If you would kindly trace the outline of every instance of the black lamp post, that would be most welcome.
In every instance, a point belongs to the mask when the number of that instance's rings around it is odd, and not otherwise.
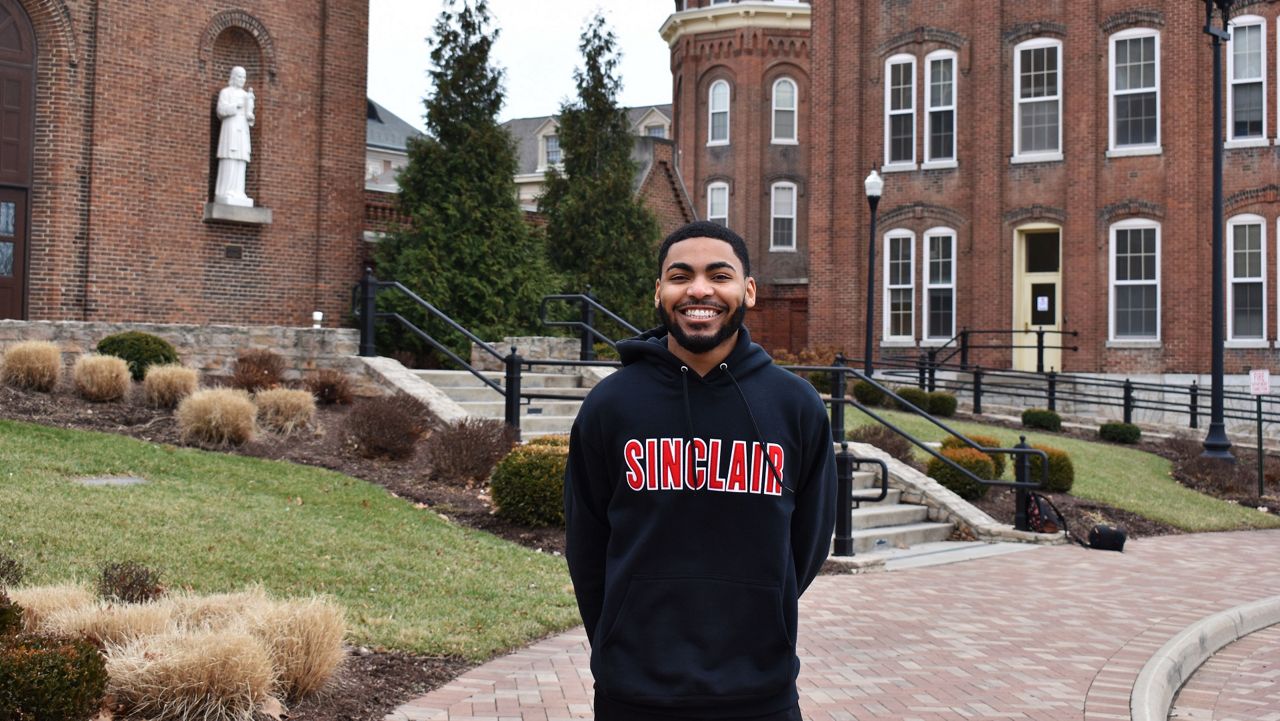
[[[1224,272],[1225,268],[1223,174],[1224,138],[1223,128],[1222,69],[1222,46],[1230,37],[1229,26],[1231,9],[1236,0],[1204,0],[1206,8],[1205,33],[1211,36],[1213,49],[1213,124],[1212,299],[1211,411],[1208,432],[1203,442],[1204,450],[1201,456],[1234,462],[1234,456],[1230,453],[1231,443],[1224,430],[1224,347],[1225,309]],[[1220,11],[1221,28],[1213,26],[1215,4]]]
[[[864,372],[869,378],[873,372],[873,333],[875,290],[876,244],[877,246],[876,228],[877,208],[883,189],[883,180],[873,168],[863,183],[870,210],[870,234],[868,246],[867,287],[867,295],[865,325]]]

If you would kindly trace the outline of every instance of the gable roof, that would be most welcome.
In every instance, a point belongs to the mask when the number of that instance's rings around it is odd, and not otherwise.
[[[517,153],[517,174],[523,175],[537,173],[539,160],[539,134],[545,124],[554,120],[555,116],[548,115],[525,118],[511,119],[501,124],[510,134],[516,145]],[[635,132],[635,126],[649,113],[655,110],[663,115],[669,123],[672,115],[672,104],[639,106],[626,109],[629,127]]]
[[[371,99],[367,99],[366,144],[369,147],[406,153],[408,138],[422,136],[423,133],[407,122]]]

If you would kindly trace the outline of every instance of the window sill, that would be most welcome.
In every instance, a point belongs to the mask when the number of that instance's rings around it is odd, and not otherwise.
[[[1159,339],[1149,340],[1142,340],[1136,339],[1130,340],[1114,339],[1106,341],[1106,348],[1111,349],[1158,349],[1162,347],[1162,343]]]
[[[1264,137],[1258,138],[1251,138],[1236,140],[1228,140],[1224,142],[1223,149],[1249,148],[1260,147],[1265,147],[1269,145],[1270,141]]]
[[[797,252],[797,248],[793,246],[788,247],[784,246],[776,246],[778,247],[771,246],[768,250],[772,253],[793,253]]]
[[[1268,340],[1262,339],[1243,339],[1239,340],[1226,340],[1224,343],[1224,348],[1229,349],[1265,349],[1270,348],[1270,344]]]
[[[799,144],[797,139],[779,139],[775,138],[771,140],[771,144],[776,145],[787,145],[794,146]]]
[[[1123,148],[1110,149],[1106,153],[1106,158],[1127,157],[1152,156],[1162,155],[1162,146],[1154,146],[1152,147],[1145,147]]]
[[[1055,162],[1062,162],[1064,155],[1060,152],[1055,153],[1049,153],[1033,155],[1015,155],[1010,158],[1010,165]]]
[[[919,346],[922,348],[936,348],[944,346],[951,342],[952,338],[927,338],[920,341]]]
[[[731,143],[727,140],[722,140],[720,141],[709,141],[706,143],[707,147],[727,146]]]
[[[939,160],[935,161],[927,161],[922,164],[921,169],[926,170],[930,170],[953,169],[958,167],[958,161],[954,160]]]
[[[914,348],[918,346],[914,339],[908,339],[904,338],[900,339],[893,339],[891,338],[880,341],[880,348]]]
[[[895,163],[882,166],[881,172],[886,173],[909,172],[917,170],[918,166],[914,163]]]

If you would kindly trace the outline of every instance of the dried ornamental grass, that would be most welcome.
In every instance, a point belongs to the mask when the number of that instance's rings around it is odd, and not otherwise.
[[[305,379],[306,386],[319,403],[327,405],[334,404],[348,405],[352,403],[354,395],[349,378],[342,372],[331,369],[322,369]]]
[[[210,389],[196,392],[182,401],[177,407],[176,417],[183,442],[215,447],[241,444],[251,439],[256,427],[256,409],[246,392],[232,389]]]
[[[0,377],[7,384],[29,390],[50,392],[58,382],[62,367],[61,353],[55,344],[45,341],[24,341],[9,347],[4,353],[3,364],[0,368]]]
[[[88,587],[76,584],[62,584],[46,586],[9,588],[7,592],[11,599],[23,608],[23,631],[29,633],[35,633],[48,617],[64,612],[91,607],[96,603],[96,597]]]
[[[168,365],[155,365],[148,367],[143,382],[143,395],[147,405],[160,408],[171,408],[196,391],[198,384],[198,375],[195,370],[174,364]]]
[[[286,435],[313,426],[316,414],[316,401],[310,391],[276,388],[258,392],[255,397],[260,422],[266,428]]]
[[[214,630],[227,628],[240,624],[245,617],[251,617],[257,613],[258,608],[272,603],[261,586],[254,586],[238,592],[207,595],[198,595],[190,593],[180,593],[166,598],[164,602],[171,607],[173,622],[181,627]]]
[[[130,388],[131,380],[128,365],[123,359],[112,356],[87,354],[79,357],[73,367],[72,375],[75,386],[80,396],[86,400],[97,402],[115,401],[121,399]]]
[[[262,640],[243,630],[223,629],[174,632],[138,639],[128,644],[107,648],[108,694],[114,696],[130,715],[160,721],[199,719],[203,721],[252,721],[256,712],[269,698],[277,679],[269,651]]]
[[[102,647],[124,644],[139,638],[165,633],[172,621],[172,608],[166,604],[160,603],[130,604],[98,603],[94,605],[60,611],[47,616],[40,625],[39,631],[66,636],[84,638]]]
[[[344,658],[343,641],[346,634],[345,616],[341,607],[325,599],[313,598],[263,603],[247,610],[246,628],[265,643],[269,649],[278,677],[279,686],[289,698],[296,699],[318,691],[327,683]]]

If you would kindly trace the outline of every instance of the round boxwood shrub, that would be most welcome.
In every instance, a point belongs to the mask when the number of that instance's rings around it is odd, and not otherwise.
[[[22,627],[22,608],[11,600],[4,591],[0,589],[0,638],[14,634],[20,631]]]
[[[865,380],[860,380],[852,385],[852,392],[855,399],[864,406],[871,407],[875,407],[882,406],[885,401],[886,395],[880,388]]]
[[[145,376],[146,370],[150,365],[171,364],[179,363],[179,359],[175,349],[169,342],[157,336],[138,331],[128,331],[107,336],[98,342],[96,349],[101,354],[114,356],[125,360],[134,381],[141,381]]]
[[[1045,446],[1034,445],[1032,447],[1045,452],[1048,456],[1049,474],[1048,479],[1042,479],[1042,465],[1040,459],[1036,456],[1030,456],[1030,480],[1040,482],[1042,490],[1050,492],[1069,493],[1074,483],[1074,467],[1068,453],[1060,449]]]
[[[562,448],[568,448],[571,437],[567,434],[547,434],[549,435],[537,436],[527,441],[525,445]]]
[[[927,409],[931,415],[941,417],[950,417],[954,416],[957,409],[958,402],[956,396],[949,392],[943,391],[928,392],[928,400]]]
[[[1141,431],[1139,427],[1131,423],[1115,422],[1108,422],[1101,425],[1099,429],[1099,434],[1102,439],[1116,443],[1129,444],[1133,444],[1137,443],[1141,436]]]
[[[1061,429],[1061,418],[1055,411],[1039,408],[1031,408],[1023,411],[1021,418],[1022,425],[1029,428],[1036,428],[1056,432]]]
[[[544,445],[525,445],[515,449],[497,464],[490,481],[491,496],[499,515],[514,522],[531,526],[563,526],[563,480],[567,459],[567,449]]]
[[[92,643],[83,639],[70,639],[44,635],[16,635],[0,644],[0,711],[14,714],[3,718],[28,719],[87,719],[98,710],[105,692],[108,678],[103,657]]]
[[[1007,466],[1007,458],[1005,453],[985,453],[992,461],[994,474],[991,478],[992,480],[1002,477]],[[968,435],[969,440],[985,448],[999,448],[1004,446],[999,439],[990,436],[980,435]],[[943,449],[971,448],[956,436],[949,436],[940,443]]]
[[[907,386],[893,389],[899,398],[927,412],[929,409],[929,395],[927,391],[911,386]],[[900,409],[907,410],[907,407],[900,402],[896,403]]]
[[[987,493],[988,486],[975,481],[938,458],[931,458],[926,469],[927,475],[966,500],[979,500]],[[978,450],[968,447],[941,449],[940,454],[981,479],[992,479],[994,474],[994,466],[990,457]]]

